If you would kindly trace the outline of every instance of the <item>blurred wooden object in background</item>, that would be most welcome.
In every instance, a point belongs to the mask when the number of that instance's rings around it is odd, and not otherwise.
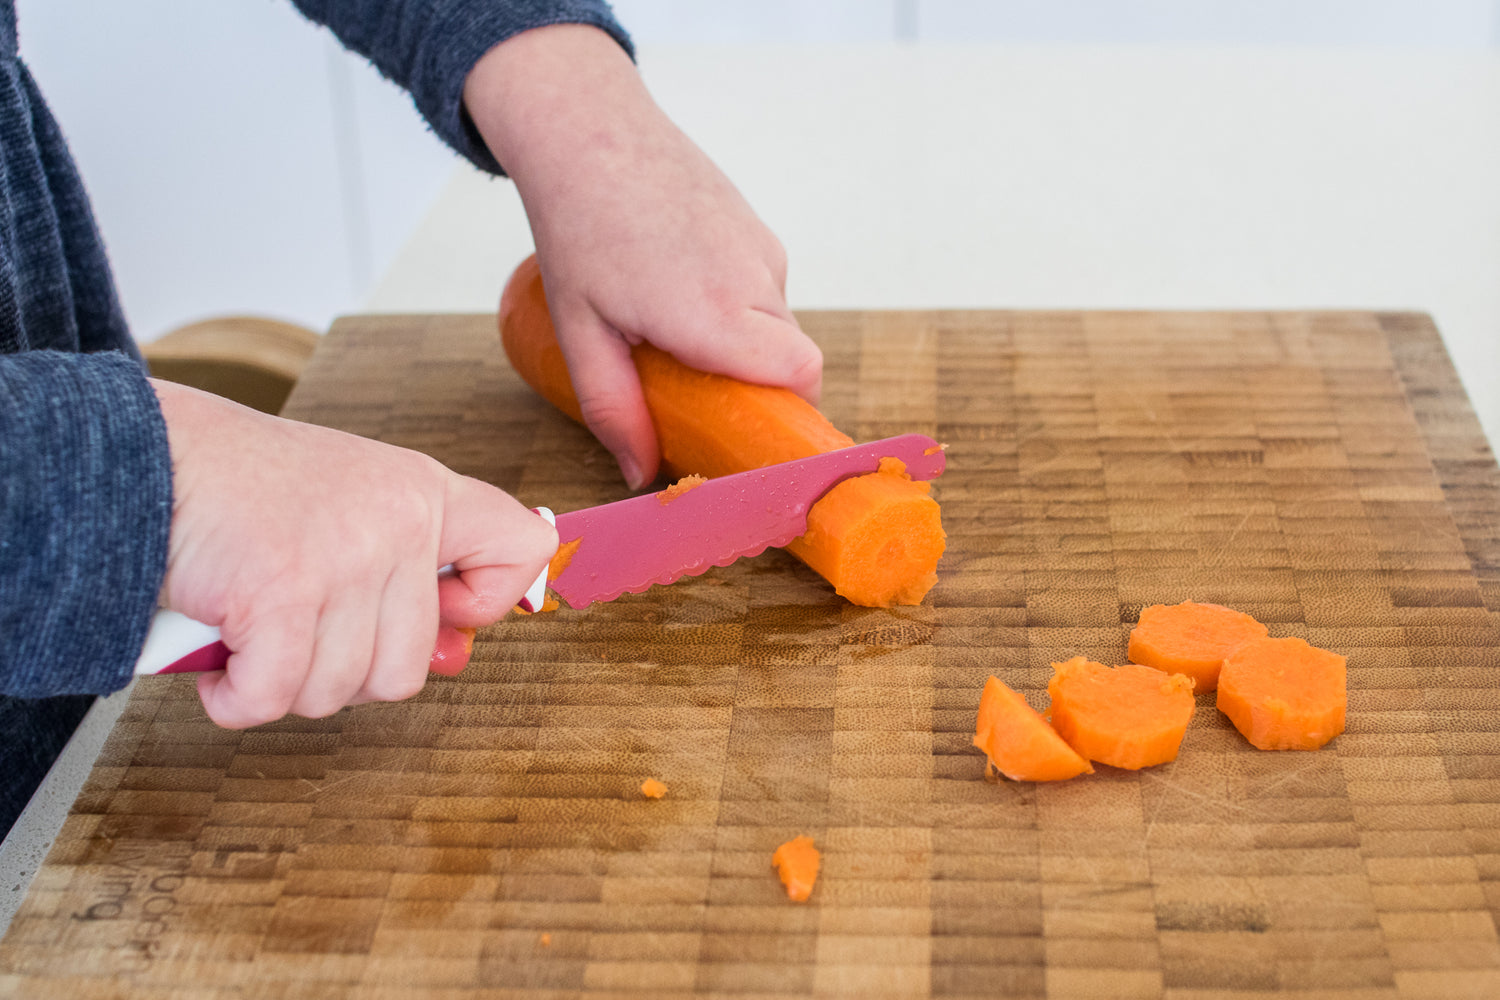
[[[244,316],[212,318],[185,326],[141,347],[153,376],[208,391],[272,415],[279,412],[319,339],[318,333],[301,326],[272,319]]]

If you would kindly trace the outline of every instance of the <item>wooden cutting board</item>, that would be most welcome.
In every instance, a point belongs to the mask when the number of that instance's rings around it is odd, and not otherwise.
[[[856,609],[780,551],[604,606],[507,621],[480,634],[471,668],[408,701],[228,733],[205,721],[190,678],[142,680],[0,949],[0,991],[30,997],[569,997],[577,995],[1215,997],[1291,994],[1330,997],[1500,997],[1500,476],[1433,326],[1423,316],[1350,313],[832,312],[801,316],[827,353],[825,412],[858,439],[923,430],[950,444],[950,471],[937,483],[950,545],[937,587],[920,608]],[[1109,770],[1055,785],[989,783],[970,740],[981,683],[993,672],[1043,706],[1050,662],[1077,655],[1123,663],[1129,627],[1145,604],[1193,599],[1228,604],[1349,657],[1349,730],[1319,753],[1254,751],[1203,696],[1177,762],[1140,773]],[[604,450],[518,383],[498,350],[492,316],[346,318],[330,332],[288,405],[289,415],[420,449],[535,503],[567,509],[623,495]],[[770,869],[771,850],[794,834],[811,834],[824,852],[824,870],[810,903],[789,903]],[[670,785],[660,802],[641,797],[645,777]]]

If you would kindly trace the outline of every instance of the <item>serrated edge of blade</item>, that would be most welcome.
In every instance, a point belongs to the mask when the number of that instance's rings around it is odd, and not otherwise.
[[[640,594],[655,586],[666,586],[688,577],[699,576],[716,567],[726,567],[743,558],[749,558],[761,555],[769,549],[784,547],[802,535],[802,530],[771,539],[750,549],[737,550],[719,557],[702,561],[683,568],[607,590],[603,590],[576,605],[563,593],[553,588],[553,593],[565,604],[576,611],[595,603],[607,603],[627,593]]]

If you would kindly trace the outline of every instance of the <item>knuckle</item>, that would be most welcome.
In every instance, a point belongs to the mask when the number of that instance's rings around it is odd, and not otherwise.
[[[320,670],[315,667],[301,691],[297,693],[289,709],[290,713],[304,718],[315,719],[328,718],[348,705],[352,689],[345,675],[327,667]]]
[[[288,706],[279,703],[261,702],[254,702],[249,704],[242,703],[226,715],[226,719],[222,721],[211,713],[211,717],[220,726],[233,729],[245,729],[278,721],[288,713]]]
[[[294,714],[308,719],[318,719],[330,717],[345,707],[346,702],[337,697],[321,696],[299,699],[294,709]]]
[[[363,560],[378,562],[389,558],[392,538],[423,538],[433,535],[441,523],[441,500],[426,490],[403,484],[398,488],[385,490],[376,516],[358,519],[353,529],[356,533],[356,551]]]
[[[715,324],[721,327],[733,324],[747,308],[747,302],[743,290],[747,285],[730,277],[713,283],[703,290],[703,308]]]
[[[426,682],[426,675],[413,670],[401,672],[398,676],[378,678],[366,687],[365,692],[372,700],[384,702],[399,702],[414,697],[422,691]]]
[[[623,401],[616,396],[599,393],[580,396],[579,406],[586,425],[592,428],[616,426],[626,419],[627,411]]]
[[[237,730],[247,728],[256,723],[249,721],[245,721],[241,715],[229,713],[217,705],[205,705],[205,712],[213,723],[218,727],[229,730]]]
[[[821,378],[824,359],[820,348],[811,341],[807,341],[806,349],[796,361],[790,374],[790,384],[798,386],[815,386],[821,382]]]
[[[769,240],[766,252],[767,263],[773,279],[779,287],[784,287],[788,269],[788,257],[785,248],[779,239],[772,235]]]
[[[348,483],[345,495],[350,500],[329,513],[337,518],[333,528],[339,541],[342,557],[355,562],[374,563],[389,554],[391,537],[426,537],[441,521],[446,471],[436,460],[416,452],[398,453],[396,460],[371,468],[361,481]]]

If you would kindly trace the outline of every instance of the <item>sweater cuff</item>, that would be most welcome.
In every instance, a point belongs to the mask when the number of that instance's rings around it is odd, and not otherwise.
[[[104,694],[127,685],[152,618],[165,572],[172,511],[171,461],[166,429],[157,400],[139,363],[118,352],[78,355],[38,350],[0,358],[0,693],[29,698],[78,693]]]
[[[556,24],[586,24],[608,32],[633,60],[635,52],[627,32],[615,21],[607,4],[590,0],[567,0],[563,2],[534,5],[539,9],[519,22],[515,11],[502,4],[457,5],[446,13],[416,62],[410,87],[419,108],[440,137],[479,169],[492,174],[505,174],[502,166],[491,153],[463,105],[463,89],[470,71],[485,54],[502,42],[526,30]]]

